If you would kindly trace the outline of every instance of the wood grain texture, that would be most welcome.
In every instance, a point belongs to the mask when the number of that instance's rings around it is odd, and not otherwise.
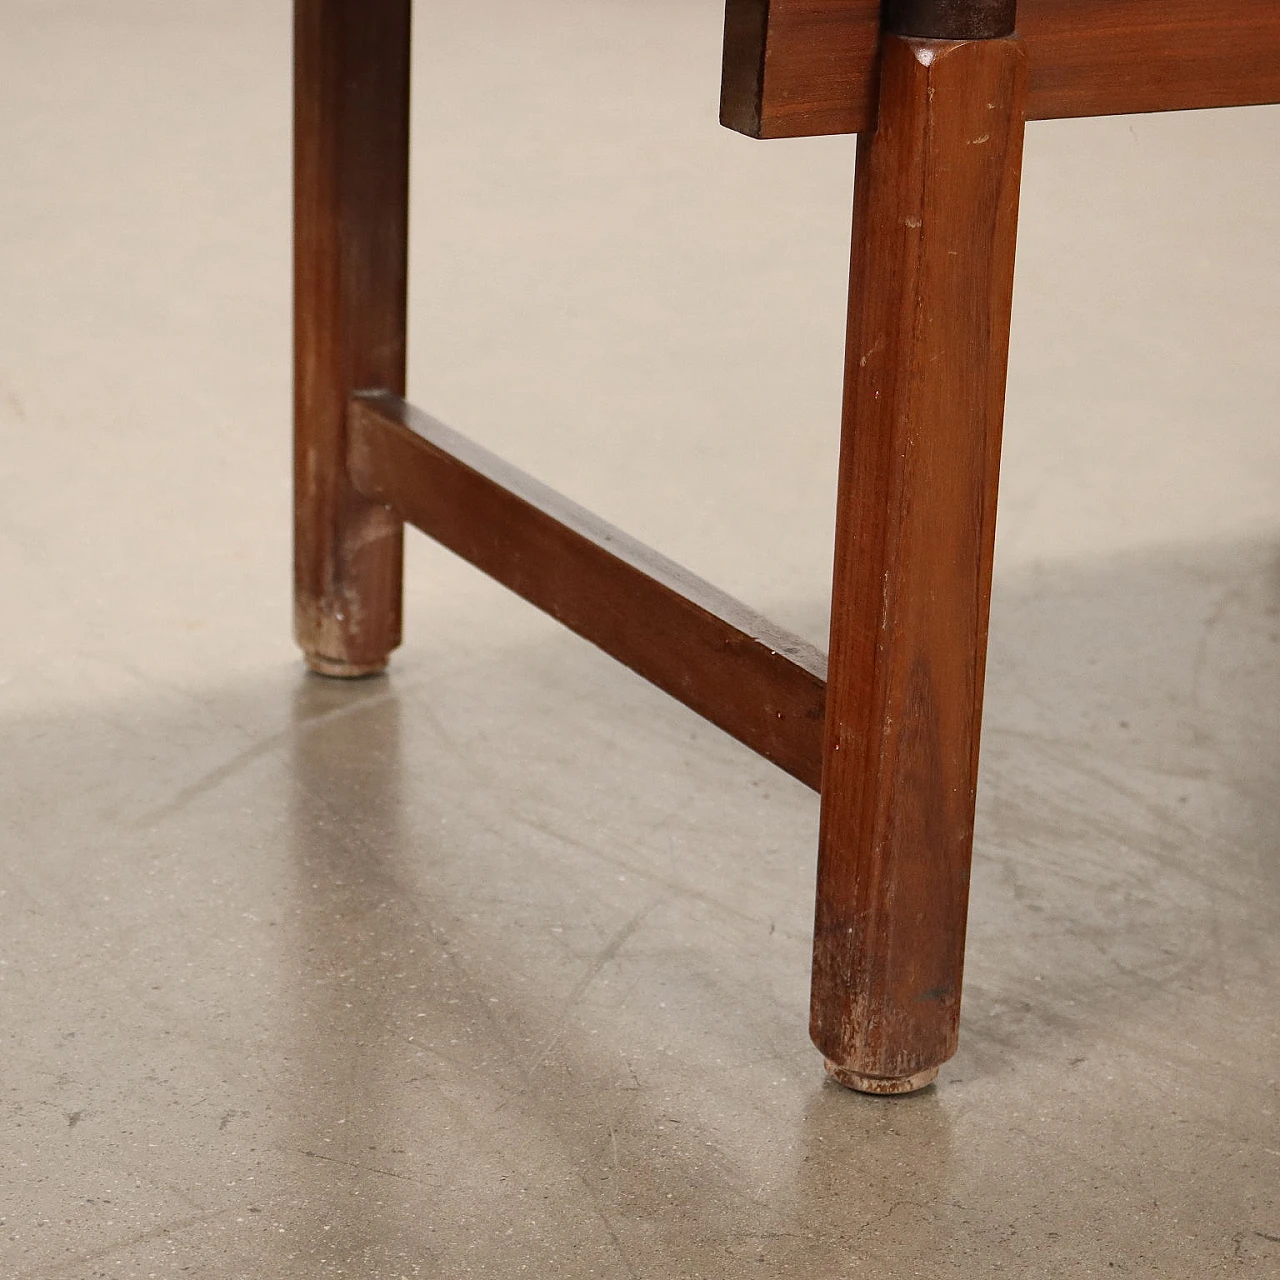
[[[727,0],[719,120],[724,126],[757,139],[860,132],[874,120],[878,46],[880,38],[880,0]]]
[[[1016,39],[951,44],[885,38],[878,130],[859,139],[833,601],[815,940],[811,1034],[841,1079],[881,1093],[898,1080],[914,1088],[954,1051],[960,998],[1021,158],[1026,61]]]
[[[696,576],[599,519],[397,397],[358,396],[351,405],[350,475],[368,500],[388,504],[406,520],[810,786],[820,782],[826,663],[822,654]]]
[[[1118,114],[1280,102],[1280,4],[1275,0],[1233,0],[1217,5],[1202,0],[1020,0],[1017,23],[1030,63],[1029,119]],[[758,138],[861,132],[874,127],[880,0],[728,0],[721,120],[728,127]]]
[[[1104,0],[1023,0],[1019,26],[1029,51],[1032,78],[1028,118],[1043,119],[1262,104],[1280,102],[1280,4],[1273,0]]]
[[[370,503],[353,489],[346,476],[346,406],[356,388],[404,389],[408,174],[409,0],[297,0],[295,7],[295,635],[313,669],[332,675],[358,675],[381,669],[400,640],[402,523],[382,506]]]

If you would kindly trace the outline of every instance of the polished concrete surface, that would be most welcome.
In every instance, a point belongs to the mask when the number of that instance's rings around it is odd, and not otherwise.
[[[962,1048],[932,1089],[903,1100],[863,1098],[826,1082],[805,1030],[816,797],[421,539],[411,541],[405,645],[389,678],[344,685],[306,676],[288,638],[288,10],[282,3],[0,3],[0,432],[0,1013],[0,1275],[17,1278],[784,1277],[850,1278],[1280,1275],[1280,199],[1280,111],[1036,124],[1030,131]],[[754,144],[715,126],[719,0],[439,0],[419,6],[411,392],[425,406],[815,640],[825,627],[852,140]]]

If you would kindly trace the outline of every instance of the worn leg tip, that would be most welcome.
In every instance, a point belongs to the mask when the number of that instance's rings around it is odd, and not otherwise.
[[[325,677],[343,679],[357,679],[381,674],[386,670],[389,660],[385,659],[375,663],[352,663],[345,660],[329,658],[318,654],[308,653],[304,655],[306,664],[311,672]]]
[[[938,1075],[939,1067],[931,1067],[905,1077],[885,1077],[866,1075],[834,1063],[829,1059],[825,1059],[825,1068],[829,1076],[843,1086],[861,1093],[877,1095],[897,1095],[913,1093],[932,1084]]]

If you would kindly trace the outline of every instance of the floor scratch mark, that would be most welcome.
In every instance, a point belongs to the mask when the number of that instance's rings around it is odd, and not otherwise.
[[[380,705],[396,697],[402,691],[398,688],[373,697],[367,697],[320,714],[269,735],[238,752],[228,760],[210,770],[181,790],[168,802],[140,816],[133,825],[138,828],[151,827],[177,814],[201,796],[215,789],[261,757],[269,755],[290,739],[336,720]]]
[[[408,1182],[418,1186],[426,1186],[420,1180],[405,1174],[333,1156],[297,1148],[283,1147],[279,1150],[286,1151],[312,1159],[334,1163],[363,1172],[376,1174]]]
[[[569,1014],[601,971],[619,952],[624,945],[662,900],[660,896],[652,900],[633,915],[610,939],[572,989],[558,1018],[555,1030],[545,1046],[535,1057],[530,1070],[536,1070],[542,1066],[562,1037]]]
[[[44,1264],[37,1270],[24,1272],[18,1280],[50,1280],[59,1275],[84,1275],[80,1269],[86,1264],[94,1262],[113,1254],[188,1228],[206,1223],[236,1211],[235,1206],[198,1214],[170,1221],[133,1236],[116,1241],[104,1247],[80,1254],[50,1272]]]

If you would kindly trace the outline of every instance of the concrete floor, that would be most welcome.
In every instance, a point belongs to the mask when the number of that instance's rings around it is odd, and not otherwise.
[[[850,1278],[1280,1275],[1280,305],[1280,110],[1039,124],[1030,129],[963,1041],[935,1088],[903,1100],[866,1099],[826,1083],[805,1031],[816,797],[421,539],[410,545],[406,643],[390,678],[345,686],[305,676],[288,637],[289,19],[284,3],[0,2],[4,195],[0,203],[0,559],[0,1002],[0,1275],[17,1278],[784,1277]],[[719,0],[434,0],[418,21],[411,392],[425,406],[816,641],[825,627],[852,157],[850,138],[755,144],[716,127]]]

